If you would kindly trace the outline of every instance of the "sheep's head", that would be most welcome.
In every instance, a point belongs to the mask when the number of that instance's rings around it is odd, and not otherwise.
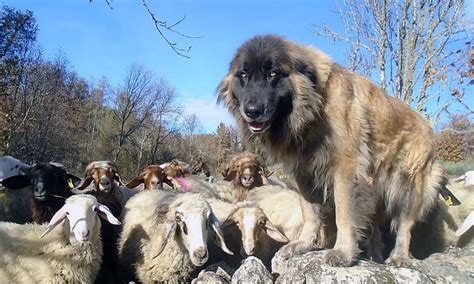
[[[256,246],[258,246],[258,242],[261,234],[263,232],[271,238],[276,241],[285,243],[289,241],[287,237],[278,230],[268,219],[263,210],[256,206],[251,204],[243,203],[245,204],[239,204],[235,210],[229,214],[228,218],[224,221],[223,226],[224,230],[228,230],[235,226],[241,234],[242,240],[242,245],[240,249],[240,252],[243,257],[246,257],[254,254]]]
[[[252,189],[255,187],[264,185],[268,184],[267,178],[272,174],[267,171],[260,158],[256,155],[248,153],[244,153],[238,155],[231,159],[229,167],[223,172],[224,180],[229,181],[233,181],[239,184],[243,187],[247,189]]]
[[[157,190],[163,188],[163,183],[165,178],[164,171],[159,165],[150,165],[143,170],[141,174],[136,177],[126,184],[126,187],[133,188],[137,186],[142,183],[144,183],[144,188],[147,190]]]
[[[45,164],[36,164],[24,171],[26,175],[18,175],[10,177],[2,181],[2,184],[9,189],[19,189],[31,185],[33,193],[33,196],[36,200],[41,202],[46,201],[50,198],[56,196],[60,196],[66,198],[72,195],[72,192],[69,190],[70,186],[79,181],[79,178],[67,172],[67,171],[62,165],[51,163]]]
[[[216,242],[222,250],[231,255],[233,254],[227,247],[221,230],[218,222],[210,206],[206,201],[194,198],[194,196],[188,196],[192,198],[184,198],[179,200],[175,205],[175,209],[169,212],[167,220],[164,225],[162,241],[156,256],[160,255],[169,240],[175,235],[177,242],[187,250],[192,263],[196,266],[201,266],[205,264],[209,257],[207,243],[211,229],[218,238]]]
[[[69,238],[71,242],[77,241],[80,242],[86,242],[91,240],[97,220],[97,216],[102,218],[115,225],[120,225],[120,221],[115,217],[105,205],[99,203],[95,197],[90,195],[75,195],[66,199],[64,206],[56,212],[47,226],[46,231],[39,237],[42,238],[63,221],[67,219],[66,227],[69,231]]]

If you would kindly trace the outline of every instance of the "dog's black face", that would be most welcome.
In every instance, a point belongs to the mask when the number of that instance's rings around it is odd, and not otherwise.
[[[251,41],[240,48],[237,55],[232,63],[235,71],[234,76],[233,92],[239,102],[239,109],[240,113],[247,124],[250,131],[257,134],[262,133],[269,129],[275,117],[280,111],[282,107],[282,103],[288,100],[284,98],[291,95],[290,83],[288,79],[289,73],[288,63],[290,58],[285,54],[286,48],[282,48],[281,43],[272,38],[261,38],[257,41]]]

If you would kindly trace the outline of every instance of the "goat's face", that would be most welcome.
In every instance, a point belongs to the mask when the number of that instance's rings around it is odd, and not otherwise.
[[[91,172],[92,178],[94,179],[95,187],[96,189],[100,191],[108,192],[112,191],[115,174],[114,170],[110,168],[93,168]]]
[[[33,196],[36,200],[41,201],[45,201],[53,195],[68,197],[73,194],[68,190],[68,179],[69,175],[65,169],[54,166],[50,164],[37,164],[28,171],[28,175],[30,178],[31,183],[33,192]]]
[[[260,168],[254,163],[249,162],[242,164],[240,167],[240,171],[241,173],[239,179],[242,186],[246,188],[251,189],[257,186],[260,186],[264,184],[262,184],[259,171],[260,171]]]
[[[163,188],[164,174],[163,169],[162,169],[158,166],[149,166],[145,171],[143,174],[143,178],[145,185],[145,189],[154,190],[158,190]]]

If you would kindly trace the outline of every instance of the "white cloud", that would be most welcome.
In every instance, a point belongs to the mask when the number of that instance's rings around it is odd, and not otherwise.
[[[228,125],[235,125],[234,119],[227,110],[227,109],[221,106],[216,106],[216,97],[212,96],[195,96],[187,95],[181,97],[181,103],[183,106],[187,115],[196,114],[202,126],[205,133],[211,133],[216,131],[218,124],[222,122]]]

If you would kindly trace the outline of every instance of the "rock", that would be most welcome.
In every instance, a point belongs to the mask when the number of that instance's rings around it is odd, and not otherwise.
[[[412,267],[424,273],[430,277],[430,279],[436,282],[463,283],[474,283],[474,247],[472,246],[462,248],[449,248],[446,252],[434,254],[423,260],[418,260],[414,261]]]
[[[271,274],[265,267],[261,260],[252,256],[245,259],[242,265],[237,269],[232,277],[231,283],[273,283],[273,279]]]
[[[304,255],[294,257],[287,260],[282,259],[278,254],[272,259],[272,273],[279,275],[275,283],[291,283],[295,282],[320,283],[403,283],[423,282],[424,283],[431,282],[429,277],[420,271],[408,268],[396,268],[389,266],[361,260],[355,266],[346,268],[339,268],[326,265],[322,262],[326,251],[317,251],[308,253]]]
[[[222,262],[218,262],[209,266],[205,269],[200,272],[197,278],[193,279],[191,283],[193,284],[202,283],[230,283],[231,279],[231,275],[234,275],[235,270],[229,267],[226,263]]]

